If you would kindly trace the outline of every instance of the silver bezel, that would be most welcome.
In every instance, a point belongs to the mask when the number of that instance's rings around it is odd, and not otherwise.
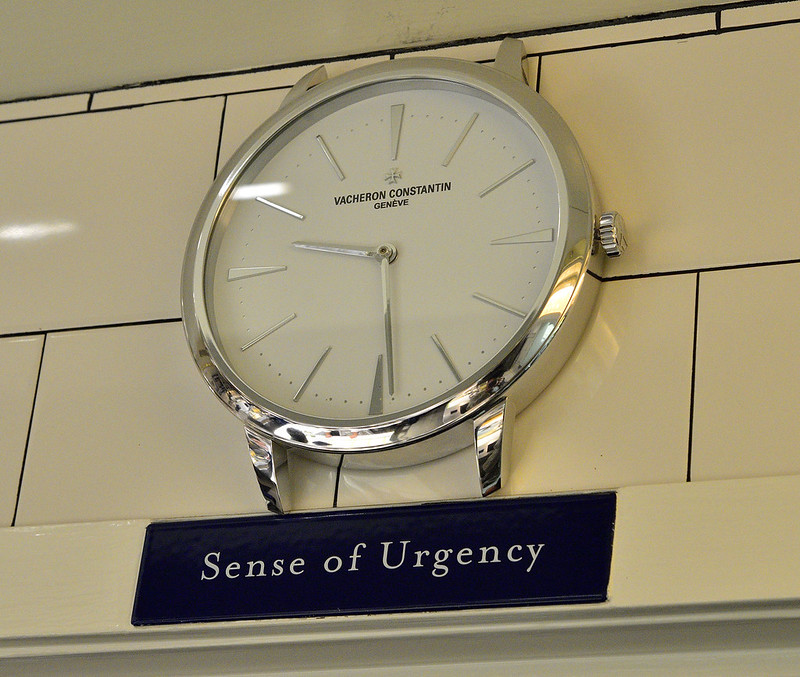
[[[224,404],[252,430],[292,446],[324,452],[355,453],[383,450],[419,441],[475,417],[507,395],[510,386],[528,372],[522,392],[514,392],[517,409],[527,405],[547,384],[576,343],[584,322],[566,322],[567,315],[587,314],[573,310],[579,294],[592,295],[583,281],[592,259],[594,228],[591,182],[578,145],[565,123],[541,97],[523,83],[490,67],[451,59],[411,58],[368,66],[319,84],[272,115],[241,147],[221,171],[202,204],[189,239],[182,273],[182,306],[185,331],[193,356],[208,385]],[[466,86],[514,111],[541,140],[555,172],[559,198],[559,234],[556,257],[542,301],[528,317],[513,341],[473,376],[473,380],[416,409],[395,415],[352,421],[325,421],[287,411],[251,390],[226,361],[215,340],[206,308],[204,268],[211,236],[221,210],[232,189],[253,158],[288,125],[343,94],[369,86],[403,80],[422,80]],[[557,357],[543,368],[531,370],[545,350]],[[549,348],[555,343],[560,349]]]

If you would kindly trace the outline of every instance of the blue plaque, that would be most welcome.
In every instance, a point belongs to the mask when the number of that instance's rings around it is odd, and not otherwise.
[[[531,498],[512,498],[236,518],[155,523],[147,527],[132,617],[133,625],[272,618],[419,611],[573,603],[602,602],[607,598],[616,503],[614,492]]]

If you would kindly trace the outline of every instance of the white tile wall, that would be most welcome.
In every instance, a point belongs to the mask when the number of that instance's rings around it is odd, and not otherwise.
[[[259,512],[263,505],[248,455],[243,429],[206,388],[186,347],[180,322],[55,333],[47,337],[17,516],[17,525],[95,521],[99,520]]]
[[[797,177],[800,173],[800,139],[796,124],[800,92],[800,61],[797,57],[800,23],[783,26],[542,56],[540,90],[571,126],[592,168],[602,204],[625,214],[635,247],[609,267],[608,275],[621,275],[680,270],[765,261],[780,261],[800,257],[800,239],[797,228]]]
[[[700,282],[692,469],[692,478],[697,480],[754,477],[773,475],[800,474],[800,393],[797,388],[800,370],[800,263],[785,265],[702,273]]]
[[[596,309],[582,341],[555,381],[517,418],[509,481],[504,493],[514,494],[560,492],[685,481],[687,474],[695,286],[695,274],[605,282],[601,287]]]
[[[663,20],[526,38],[541,91],[572,127],[592,167],[603,203],[624,213],[632,235],[630,253],[610,265],[587,336],[555,382],[517,421],[509,492],[546,492],[638,485],[714,478],[800,473],[796,455],[798,397],[793,389],[800,350],[795,312],[800,238],[800,136],[797,132],[800,95],[800,2],[722,11],[719,32],[714,11]],[[0,426],[0,524],[10,524],[23,457],[24,471],[16,525],[261,511],[240,425],[208,393],[185,348],[178,319],[178,278],[186,235],[215,170],[282,99],[287,87],[310,66],[125,89],[0,106],[0,154],[14,161],[0,163],[0,372],[4,382]],[[442,49],[442,55],[491,60],[495,44],[478,42]],[[42,343],[46,345],[29,442],[27,435]],[[339,60],[330,65],[333,74],[357,64]],[[731,266],[766,262],[781,264],[737,270]],[[695,321],[695,292],[699,273],[699,302]]]
[[[0,298],[14,300],[4,305],[0,318],[0,334],[179,317],[178,284],[186,237],[199,204],[213,177],[223,100],[219,98],[4,124],[0,126],[0,146],[4,157],[17,158],[16,162],[0,162],[0,181],[4,194],[0,227]]]
[[[221,136],[219,156],[219,167],[222,168],[236,150],[248,137],[259,126],[273,113],[277,110],[281,103],[288,93],[289,87],[229,96],[227,100],[225,112],[225,122]]]

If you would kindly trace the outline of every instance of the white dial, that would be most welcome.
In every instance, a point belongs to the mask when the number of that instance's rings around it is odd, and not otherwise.
[[[414,79],[359,88],[322,104],[290,124],[258,152],[230,188],[210,235],[204,275],[208,316],[220,353],[245,384],[270,404],[305,419],[360,424],[418,410],[467,384],[520,337],[531,314],[541,309],[558,264],[560,205],[556,174],[543,142],[516,112],[468,86]]]

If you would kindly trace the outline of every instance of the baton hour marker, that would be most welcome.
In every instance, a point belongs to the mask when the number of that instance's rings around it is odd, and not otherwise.
[[[507,305],[497,300],[477,292],[472,294],[472,297],[484,303],[522,318],[526,317],[527,313],[513,307]]]
[[[449,165],[455,154],[460,147],[478,117],[478,113],[476,111],[471,117],[466,124],[445,158],[441,164],[445,167]]]
[[[303,215],[288,208],[266,199],[262,197],[256,197],[255,200],[263,204],[295,218],[301,220],[305,219]]]
[[[369,410],[369,415],[377,415],[383,413],[383,356],[381,353],[377,359],[377,363],[374,377]]]
[[[392,160],[397,160],[404,112],[404,104],[398,104],[396,105],[392,105],[390,110],[391,114],[391,140]]]
[[[296,393],[293,398],[293,401],[296,402],[300,399],[310,383],[319,370],[332,348],[332,346],[328,345],[316,362]]]
[[[287,270],[287,266],[266,266],[262,267],[245,267],[231,268],[228,270],[227,281],[234,281],[256,276],[264,275],[279,272],[283,272]]]
[[[298,317],[295,313],[291,313],[290,315],[280,321],[252,340],[241,347],[241,351],[244,352],[255,344],[281,328]]]
[[[344,181],[345,176],[333,155],[321,135],[317,135],[315,138],[319,144],[324,154],[340,181]]]
[[[434,333],[431,338],[437,349],[447,365],[456,380],[460,382],[462,378],[458,370],[449,354],[438,335]]]
[[[491,245],[533,244],[552,242],[554,237],[554,229],[543,229],[541,230],[528,232],[515,235],[498,238],[490,241]]]
[[[511,179],[513,178],[535,163],[535,159],[531,159],[499,179],[479,193],[479,197],[482,198]]]

